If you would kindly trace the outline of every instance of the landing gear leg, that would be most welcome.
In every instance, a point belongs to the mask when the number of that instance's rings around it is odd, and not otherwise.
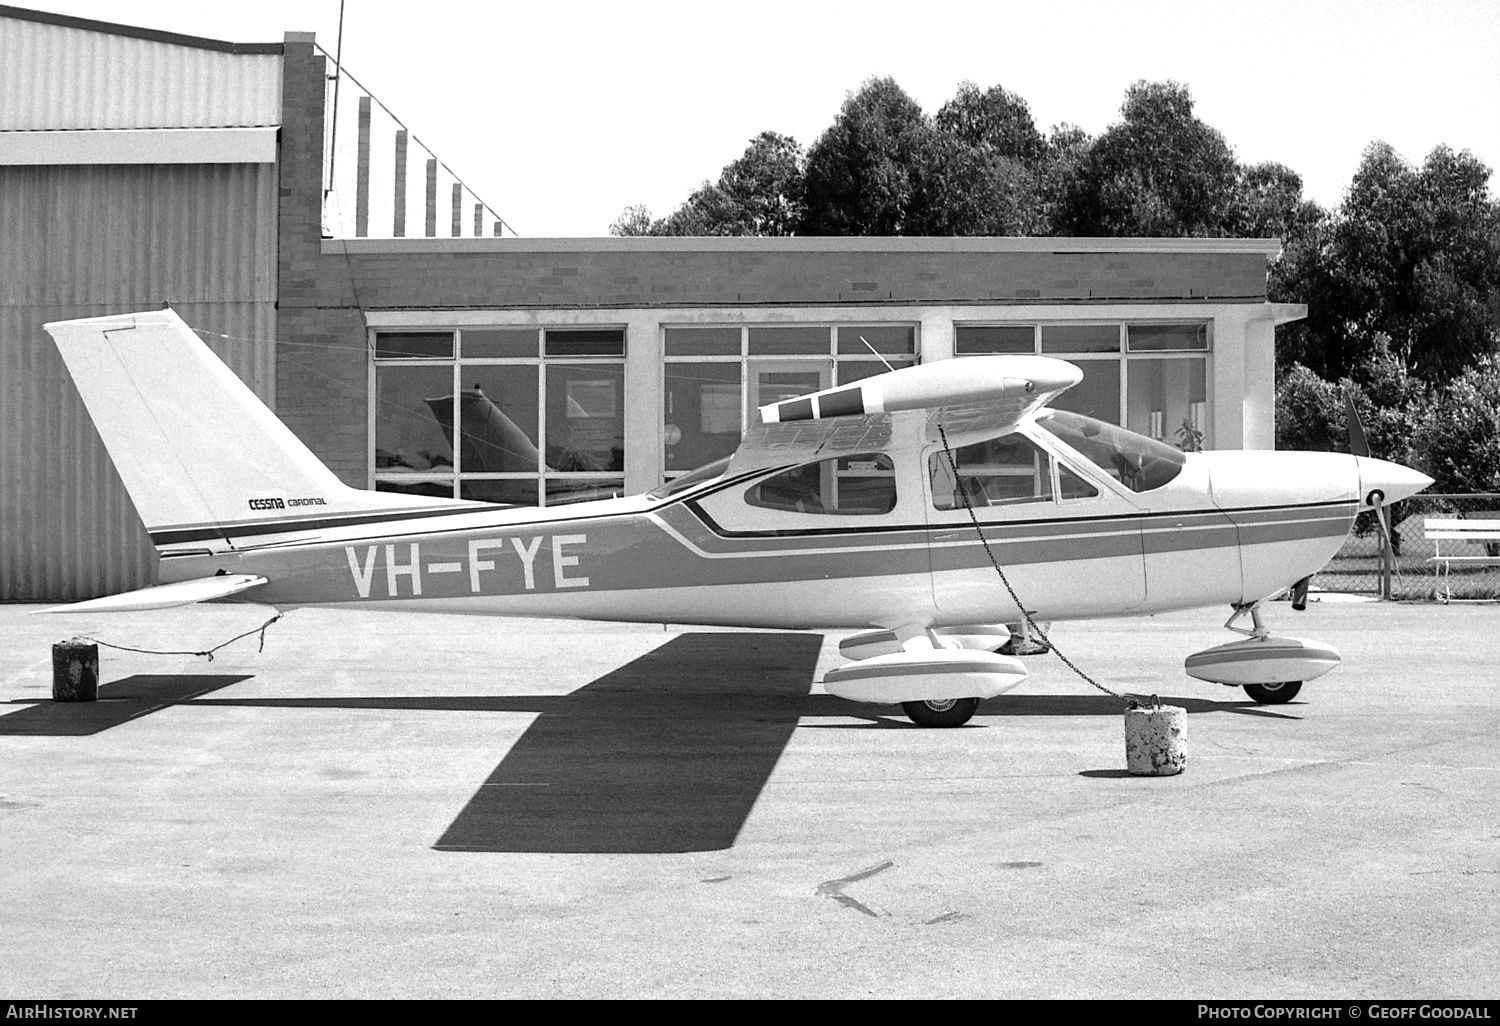
[[[1234,605],[1232,615],[1224,624],[1225,628],[1236,633],[1259,639],[1266,639],[1269,635],[1269,629],[1263,624],[1260,607],[1262,603],[1258,602]],[[1236,622],[1244,617],[1247,613],[1251,616],[1253,628],[1249,630],[1234,626]]]
[[[1011,633],[1011,638],[997,650],[1000,654],[1014,656],[1044,654],[1051,650],[1050,645],[1032,635],[1028,612],[1018,623],[1006,625]],[[1050,628],[1050,624],[1042,627],[1043,633]]]
[[[1225,625],[1227,629],[1259,641],[1270,641],[1270,632],[1262,621],[1260,602],[1233,606],[1233,613]],[[1243,687],[1248,697],[1257,703],[1271,705],[1288,703],[1300,692],[1303,681],[1292,681],[1243,683]],[[1233,625],[1247,613],[1251,616],[1252,629],[1244,629]]]
[[[914,701],[901,703],[903,710],[912,721],[921,727],[958,727],[968,722],[977,709],[980,700],[976,698],[964,698],[928,701]]]

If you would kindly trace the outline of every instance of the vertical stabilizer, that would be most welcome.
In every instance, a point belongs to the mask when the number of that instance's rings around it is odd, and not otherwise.
[[[170,309],[143,313],[49,323],[44,327],[52,335],[85,404],[148,531],[218,528],[272,521],[294,521],[348,511],[401,508],[419,504],[457,506],[456,502],[360,491],[346,487]]]

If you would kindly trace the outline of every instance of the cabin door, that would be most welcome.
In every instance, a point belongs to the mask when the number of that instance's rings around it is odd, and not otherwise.
[[[1139,510],[1085,470],[1074,470],[1020,431],[955,450],[959,473],[956,481],[941,445],[925,451],[933,588],[937,607],[944,617],[981,625],[1015,621],[1020,615],[978,537],[973,521],[976,517],[992,552],[1027,612],[1041,619],[1119,614],[1143,604],[1147,595]]]

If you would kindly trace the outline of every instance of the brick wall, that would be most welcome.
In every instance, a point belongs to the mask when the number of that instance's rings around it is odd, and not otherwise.
[[[367,363],[363,317],[357,306],[341,303],[330,306],[320,302],[321,283],[330,274],[321,253],[325,58],[315,53],[311,42],[289,33],[285,48],[283,82],[283,119],[280,143],[279,248],[277,414],[344,482],[363,488],[367,482]]]
[[[1187,300],[1263,302],[1265,298],[1265,258],[1263,254],[976,252],[832,252],[598,251],[360,252],[352,245],[346,255],[335,242],[320,264],[317,300],[321,305],[351,305],[357,295],[366,310],[486,307],[628,307],[715,305],[800,305],[865,303],[1096,302]]]

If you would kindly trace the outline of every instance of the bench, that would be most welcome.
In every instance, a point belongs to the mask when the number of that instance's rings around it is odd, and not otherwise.
[[[1500,566],[1500,556],[1460,554],[1456,552],[1446,554],[1442,552],[1443,543],[1461,542],[1474,543],[1500,543],[1500,519],[1467,519],[1427,517],[1424,521],[1424,538],[1434,543],[1435,555],[1427,560],[1435,565],[1435,597],[1448,602],[1452,601],[1450,578],[1451,565],[1455,563],[1472,566]]]

